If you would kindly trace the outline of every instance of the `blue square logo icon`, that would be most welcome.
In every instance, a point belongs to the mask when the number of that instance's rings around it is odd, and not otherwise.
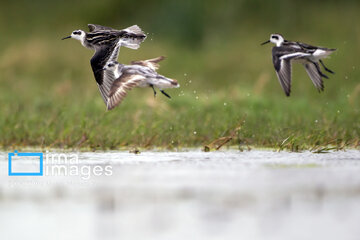
[[[21,153],[15,150],[13,153],[8,153],[8,175],[11,176],[43,176],[43,153]],[[14,162],[18,163],[23,160],[24,161],[28,160],[26,159],[37,159],[35,160],[36,164],[38,161],[39,165],[38,167],[35,167],[39,170],[26,171],[22,170],[18,171],[14,170]]]

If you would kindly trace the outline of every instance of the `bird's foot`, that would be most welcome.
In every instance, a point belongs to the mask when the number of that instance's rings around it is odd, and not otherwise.
[[[330,73],[334,74],[336,73],[326,67],[322,60],[319,60],[319,61],[325,70],[326,71]]]
[[[318,63],[316,62],[312,62],[315,66],[320,76],[325,78],[328,79],[328,76],[326,75],[322,72],[321,71]]]
[[[323,77],[327,79],[328,79],[330,78],[319,70],[319,74]]]
[[[161,90],[160,90],[162,94],[163,94],[167,97],[171,99],[170,95],[168,95],[165,91]]]
[[[152,89],[153,89],[154,97],[155,98],[157,93],[153,85],[151,85]]]

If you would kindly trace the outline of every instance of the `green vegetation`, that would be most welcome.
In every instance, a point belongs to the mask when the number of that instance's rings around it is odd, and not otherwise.
[[[131,1],[100,1],[90,0],[85,3],[69,1],[10,2],[2,4],[0,11],[0,139],[0,147],[10,149],[29,146],[38,147],[109,149],[140,147],[149,148],[156,147],[174,149],[186,147],[202,147],[219,138],[229,136],[236,127],[242,126],[228,144],[245,149],[249,147],[270,147],[282,150],[288,149],[294,151],[309,149],[318,152],[326,151],[330,146],[340,150],[346,147],[360,148],[360,57],[360,30],[355,23],[360,21],[360,5],[357,1],[318,3],[311,1],[292,2],[286,1],[209,1],[206,5],[201,1],[163,1],[153,2],[141,1],[134,8]],[[163,55],[168,57],[161,65],[160,73],[178,80],[182,87],[166,91],[172,96],[171,100],[160,94],[154,99],[151,89],[133,89],[122,104],[114,110],[107,112],[100,96],[90,68],[89,61],[93,53],[74,40],[60,41],[76,28],[86,29],[86,23],[96,23],[121,28],[134,24],[141,26],[150,35],[138,51],[121,48],[119,62],[128,63],[132,60],[152,58]],[[275,76],[271,60],[271,46],[259,46],[273,32],[281,32],[286,38],[339,49],[324,63],[337,73],[325,81],[325,92],[318,94],[301,65],[294,65],[291,98],[286,98]],[[284,5],[279,9],[275,8],[277,3]],[[308,4],[316,4],[308,9]]]

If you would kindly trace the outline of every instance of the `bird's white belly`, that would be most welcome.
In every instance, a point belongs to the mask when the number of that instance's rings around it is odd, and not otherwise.
[[[172,88],[176,87],[172,84],[171,85],[171,80],[159,78],[149,78],[151,79],[147,79],[149,80],[147,81],[150,86],[150,84],[160,89]]]

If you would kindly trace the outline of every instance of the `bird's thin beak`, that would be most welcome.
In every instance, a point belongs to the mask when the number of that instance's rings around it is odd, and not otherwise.
[[[262,45],[266,45],[264,44],[270,43],[270,40],[268,40],[262,43],[260,44]]]
[[[60,40],[63,40],[68,39],[72,37],[70,36],[66,37],[65,37]]]

